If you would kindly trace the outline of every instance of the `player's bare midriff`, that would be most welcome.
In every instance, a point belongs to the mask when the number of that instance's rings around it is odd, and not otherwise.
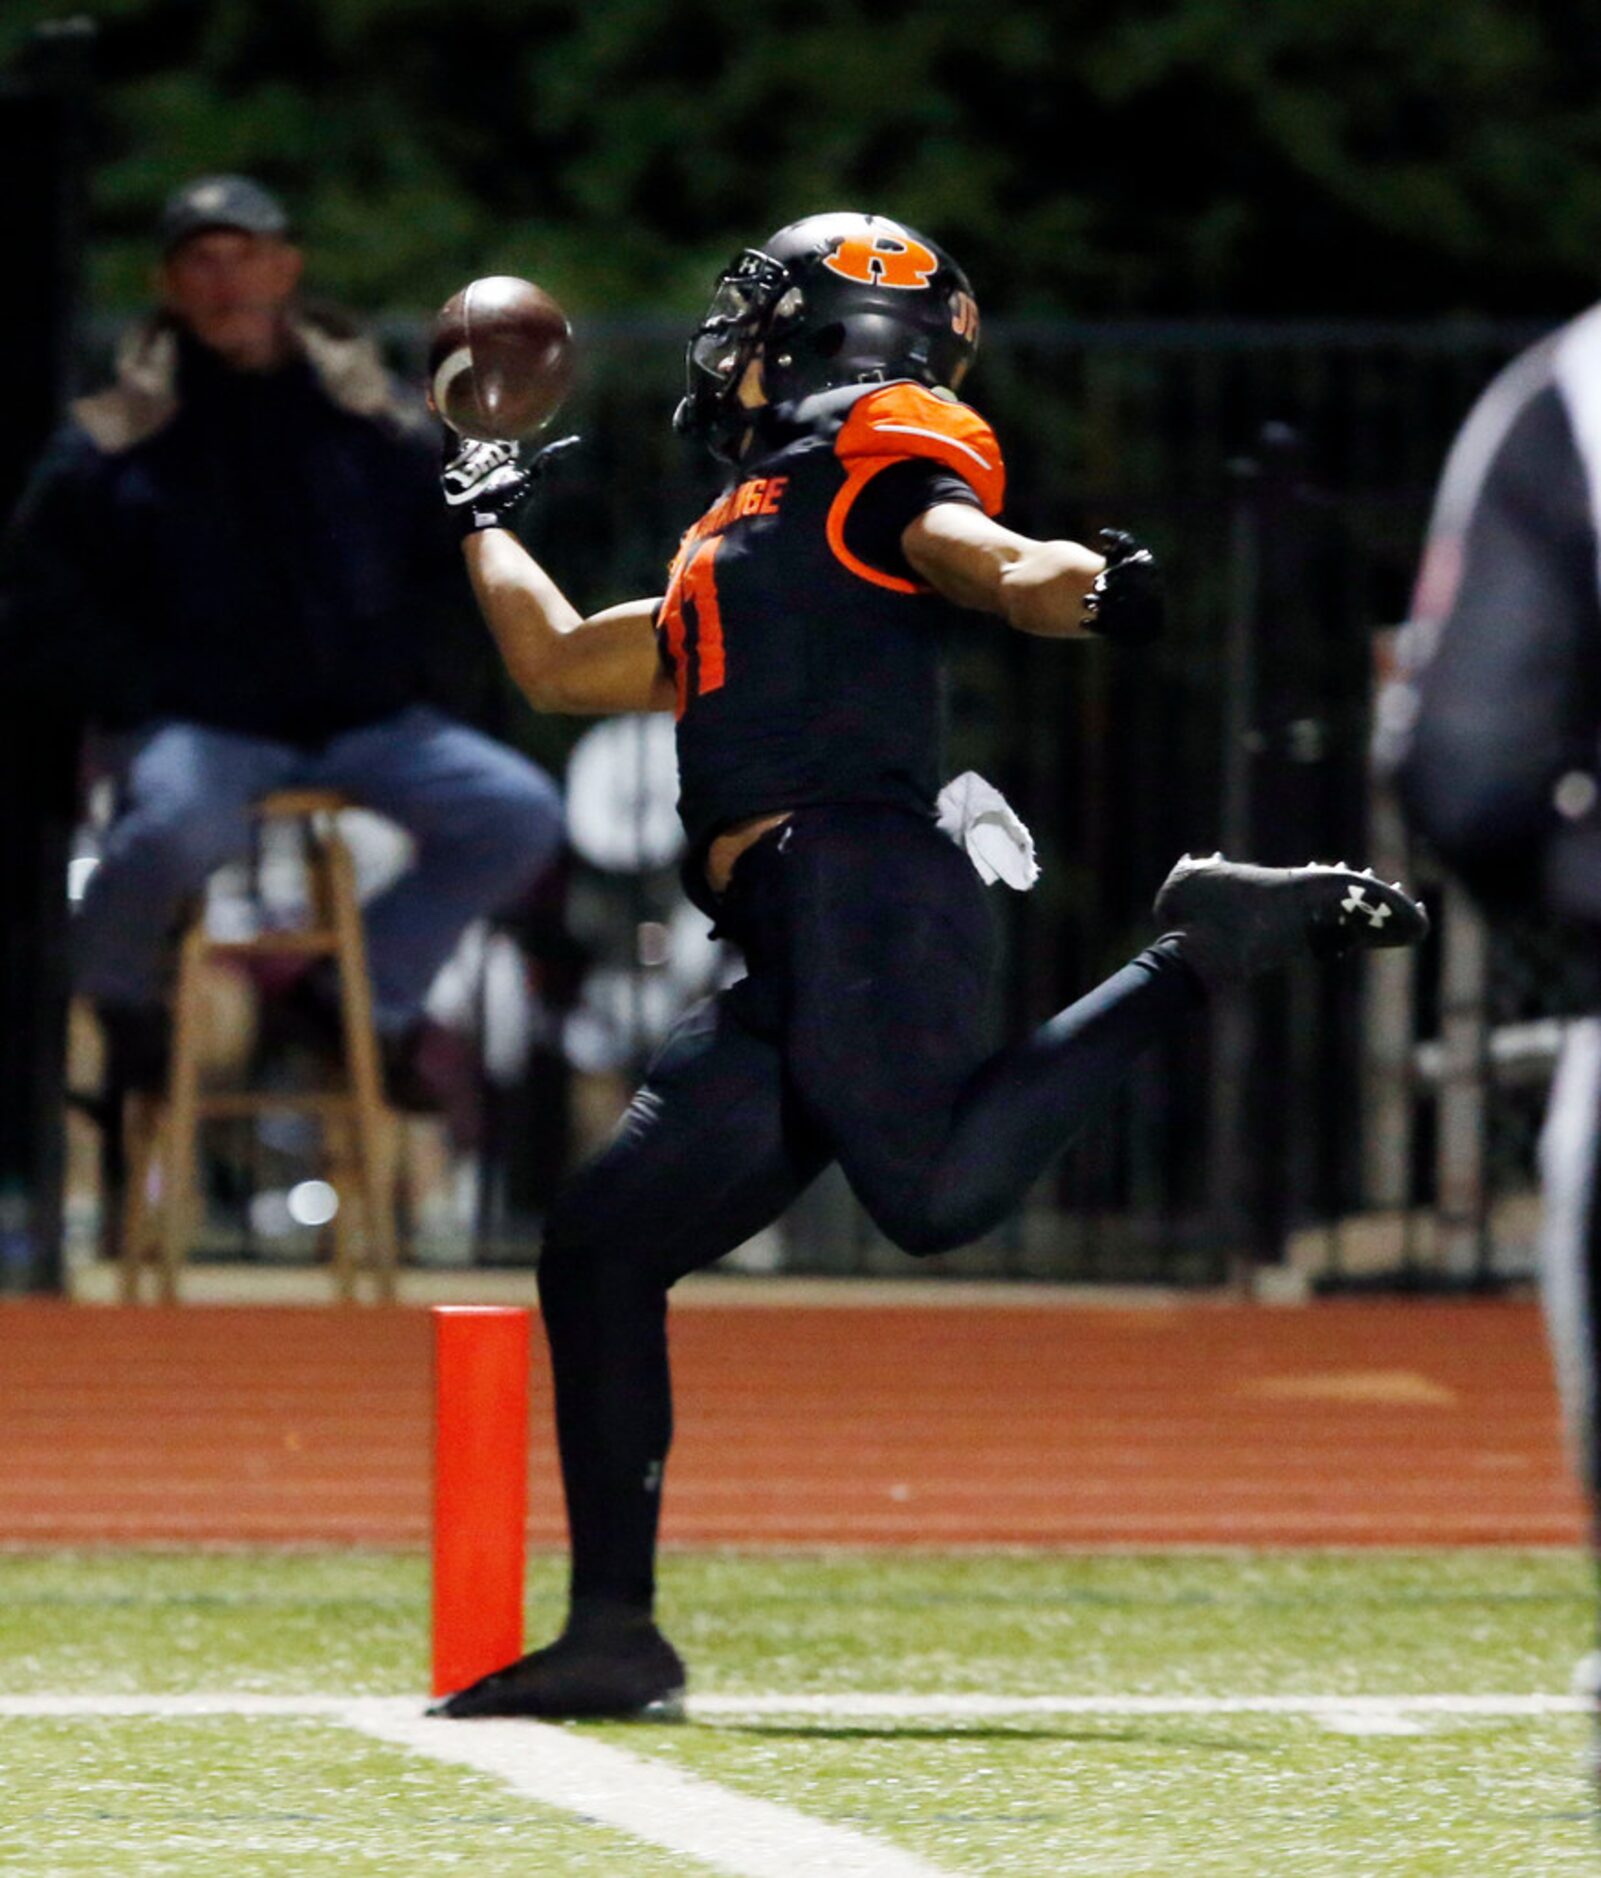
[[[705,872],[707,883],[713,893],[720,896],[726,891],[736,862],[763,835],[789,819],[791,811],[781,811],[766,814],[735,823],[717,836],[711,843],[707,853]]]

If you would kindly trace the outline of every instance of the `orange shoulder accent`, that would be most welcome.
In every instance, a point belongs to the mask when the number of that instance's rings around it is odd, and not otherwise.
[[[1005,488],[1005,471],[999,445],[989,425],[968,406],[939,397],[920,385],[902,382],[871,390],[854,404],[836,440],[835,451],[850,474],[867,459],[892,460],[920,456],[943,464],[971,484],[986,514],[993,516],[1001,511]]]
[[[924,585],[873,567],[851,552],[845,540],[846,517],[867,481],[899,459],[880,456],[846,460],[847,476],[832,503],[825,524],[826,539],[833,554],[850,572],[870,583],[896,592],[915,593],[929,591]]]

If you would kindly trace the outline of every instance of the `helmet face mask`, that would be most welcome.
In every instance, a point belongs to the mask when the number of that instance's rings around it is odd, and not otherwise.
[[[782,264],[760,250],[748,249],[736,256],[715,286],[709,307],[686,348],[686,394],[675,415],[675,426],[682,431],[705,434],[713,449],[723,454],[724,433],[733,425],[730,444],[750,421],[739,402],[739,391],[749,366],[759,353],[771,310],[787,285],[788,275]]]
[[[957,386],[977,351],[978,311],[965,275],[950,257],[919,235],[883,217],[844,212],[812,216],[776,232],[761,248],[743,250],[719,279],[706,315],[689,340],[686,355],[687,392],[674,417],[677,429],[702,436],[718,456],[737,458],[755,416],[740,394],[752,361],[761,361],[763,403],[785,403],[841,386],[910,379],[930,387]]]

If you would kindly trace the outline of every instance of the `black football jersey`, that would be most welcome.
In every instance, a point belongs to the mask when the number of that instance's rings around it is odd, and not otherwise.
[[[943,702],[942,641],[961,611],[918,580],[900,552],[899,535],[917,515],[939,502],[965,502],[997,515],[1004,495],[1004,467],[993,432],[972,409],[908,381],[838,390],[765,412],[736,480],[682,538],[656,624],[664,661],[676,681],[681,815],[695,852],[721,828],[755,815],[821,803],[887,801],[930,813],[940,784]]]

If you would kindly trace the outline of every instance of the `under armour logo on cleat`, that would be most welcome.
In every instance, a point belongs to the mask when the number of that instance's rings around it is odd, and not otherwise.
[[[1342,912],[1353,917],[1359,911],[1365,914],[1371,928],[1381,928],[1392,915],[1392,908],[1387,904],[1370,905],[1366,900],[1364,888],[1353,885],[1347,896],[1341,903]]]

